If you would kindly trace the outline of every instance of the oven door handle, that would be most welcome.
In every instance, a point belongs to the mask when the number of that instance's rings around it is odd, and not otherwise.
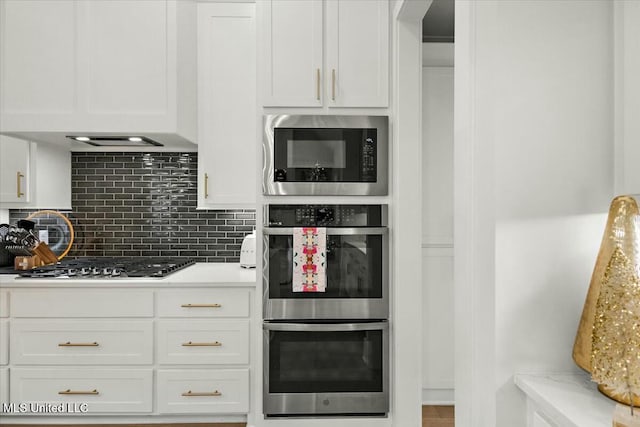
[[[388,235],[388,227],[361,227],[355,228],[326,228],[327,235]],[[263,235],[292,235],[294,231],[294,227],[279,227],[277,228],[263,227]]]
[[[388,322],[384,321],[379,322],[353,323],[333,323],[329,324],[325,323],[273,323],[263,322],[263,330],[282,331],[324,332],[343,331],[383,330],[388,331]]]

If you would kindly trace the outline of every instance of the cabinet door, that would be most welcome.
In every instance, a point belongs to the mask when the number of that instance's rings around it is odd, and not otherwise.
[[[157,359],[160,364],[215,364],[219,365],[232,364],[249,364],[249,323],[248,319],[224,320],[190,320],[163,320],[158,322],[157,346],[156,351]]]
[[[68,403],[80,402],[87,403],[88,413],[103,413],[152,412],[153,400],[153,369],[139,369],[77,368],[73,369],[45,368],[12,368],[10,372],[10,403],[35,402]]]
[[[167,113],[169,89],[168,82],[174,80],[176,76],[169,76],[169,52],[167,40],[169,20],[166,0],[149,0],[145,1],[129,0],[94,0],[82,3],[80,26],[84,35],[82,39],[83,50],[86,54],[85,65],[85,79],[87,111],[96,125],[100,126],[100,117],[107,117],[111,115],[136,114],[136,120],[145,115],[163,115]]]
[[[377,0],[332,0],[326,2],[327,66],[325,74],[326,92],[329,107],[388,107],[389,71],[389,2]]]
[[[0,158],[2,163],[0,166],[0,203],[5,203],[28,202],[30,197],[29,186],[30,158],[30,142],[5,136],[0,136]]]
[[[232,208],[255,208],[256,198],[256,110],[255,19],[255,5],[248,3],[215,3],[211,4],[200,4],[198,10],[198,57],[199,71],[198,75],[199,97],[199,162],[199,207],[227,209]]]
[[[0,405],[9,403],[9,372],[8,368],[0,368]]]
[[[212,369],[200,370],[159,370],[157,375],[158,381],[158,412],[169,414],[192,413],[217,414],[247,413],[249,409],[249,371],[245,369],[223,370]]]
[[[2,61],[2,72],[0,76],[1,112],[8,119],[18,115],[26,119],[19,124],[23,127],[33,126],[33,117],[51,119],[46,122],[55,123],[54,119],[59,123],[70,117],[76,110],[76,83],[77,35],[75,26],[76,18],[76,2],[72,0],[3,0],[0,4],[0,57]],[[3,169],[8,165],[2,164]],[[0,128],[4,127],[0,122]]]
[[[322,106],[322,79],[323,13],[321,0],[300,1],[280,0],[267,0],[263,5],[265,29],[264,27],[266,76],[264,83],[264,106],[301,107]]]

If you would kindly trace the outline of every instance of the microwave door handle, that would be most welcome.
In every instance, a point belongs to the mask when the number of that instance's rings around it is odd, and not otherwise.
[[[326,228],[327,235],[388,235],[388,228],[384,227],[363,227],[361,228]],[[290,227],[282,228],[281,227],[275,228],[263,227],[263,234],[268,235],[292,235],[294,228]]]
[[[273,331],[289,331],[312,332],[330,332],[376,330],[388,330],[388,323],[385,321],[381,322],[353,323],[341,323],[337,324],[333,323],[329,324],[317,323],[310,324],[306,323],[263,323],[263,329]]]

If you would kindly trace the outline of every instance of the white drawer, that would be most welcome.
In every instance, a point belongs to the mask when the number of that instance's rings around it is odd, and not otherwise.
[[[237,289],[219,288],[217,289],[166,291],[159,291],[157,296],[158,300],[158,315],[165,317],[249,317],[249,289]]]
[[[7,365],[9,358],[9,324],[8,320],[0,320],[0,365]]]
[[[249,406],[249,369],[225,370],[209,369],[205,370],[158,370],[158,412],[163,413],[177,414],[192,413],[211,413],[222,414],[247,413]]]
[[[84,365],[135,364],[151,364],[153,360],[153,324],[151,320],[124,321],[120,320],[84,320],[80,322],[76,320],[49,320],[14,319],[11,323],[10,344],[12,364]]]
[[[162,320],[158,322],[157,353],[159,363],[164,364],[249,364],[249,321],[242,319],[236,320]]]
[[[0,405],[5,403],[9,403],[9,372],[8,368],[0,368]]]
[[[65,369],[44,369],[12,368],[10,372],[10,398],[12,403],[31,402],[78,402],[87,403],[89,413],[118,412],[152,412],[153,373],[151,369],[101,369],[87,368]]]
[[[153,317],[153,292],[148,290],[131,290],[115,289],[111,290],[95,289],[90,290],[68,289],[51,289],[45,290],[40,289],[36,290],[21,290],[12,292],[10,304],[12,317],[33,317],[37,318],[52,317]]]
[[[0,290],[0,318],[4,318],[9,316],[9,292],[5,290]]]

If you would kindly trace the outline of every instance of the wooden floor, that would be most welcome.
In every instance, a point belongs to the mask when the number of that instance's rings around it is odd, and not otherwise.
[[[422,406],[422,427],[454,427],[454,406]]]
[[[454,406],[422,406],[422,427],[454,427]],[[242,423],[213,424],[207,423],[202,423],[200,424],[189,424],[184,426],[195,427],[243,427],[246,425]],[[149,424],[149,427],[181,427],[181,424]],[[7,427],[25,427],[28,425],[16,425],[4,424],[0,421],[0,426]],[[101,427],[124,427],[124,425],[101,425]],[[68,427],[83,427],[80,425],[74,425]],[[62,424],[55,427],[65,427]],[[134,425],[129,425],[127,426],[131,427]],[[137,425],[142,426],[143,424]]]

